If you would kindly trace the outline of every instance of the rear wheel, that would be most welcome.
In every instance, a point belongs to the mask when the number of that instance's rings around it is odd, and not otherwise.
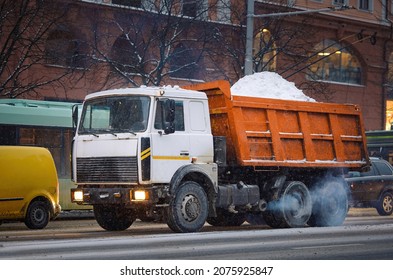
[[[106,230],[111,231],[121,231],[126,229],[130,227],[136,218],[134,211],[133,210],[118,206],[111,205],[113,206],[94,205],[94,214],[97,222],[100,226]]]
[[[393,196],[391,193],[387,192],[384,192],[377,203],[376,208],[377,212],[382,216],[387,216],[392,214],[393,210]]]
[[[292,227],[304,227],[311,215],[312,207],[312,203],[311,196],[306,186],[301,181],[289,181],[284,184],[278,196],[278,200],[270,201],[268,204],[266,211],[263,212],[263,217],[267,225],[275,228]]]
[[[167,209],[167,224],[173,231],[182,233],[189,232],[196,232],[201,229],[206,221],[208,214],[208,202],[206,193],[198,183],[190,181],[186,181],[178,187]]]
[[[43,201],[33,201],[29,206],[26,215],[25,220],[25,224],[28,228],[33,229],[42,229],[46,227],[49,222],[50,218],[50,210],[47,203]]]
[[[312,193],[313,201],[313,207],[312,214],[308,223],[311,226],[319,226],[323,227],[330,226],[336,226],[341,225],[344,221],[347,215],[348,209],[348,197],[347,192],[345,186],[346,184],[344,180],[337,178],[332,177],[324,179],[322,184],[314,189]]]

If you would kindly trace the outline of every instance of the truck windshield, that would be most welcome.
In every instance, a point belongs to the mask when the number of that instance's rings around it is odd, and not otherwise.
[[[102,134],[107,133],[130,132],[132,133],[145,131],[147,127],[150,102],[150,98],[145,96],[127,96],[123,97],[111,97],[94,99],[86,102],[83,109],[79,131],[80,134]]]

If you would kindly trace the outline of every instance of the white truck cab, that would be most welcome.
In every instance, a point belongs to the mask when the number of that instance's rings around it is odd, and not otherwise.
[[[179,179],[189,172],[179,172],[196,165],[198,170],[205,174],[210,184],[217,184],[217,168],[213,161],[213,137],[211,133],[207,96],[202,92],[186,90],[175,87],[152,88],[140,87],[99,92],[88,95],[84,102],[80,120],[74,137],[72,158],[73,166],[73,179],[78,188],[72,190],[72,201],[82,204],[92,204],[99,224],[109,230],[119,230],[127,228],[137,216],[143,218],[160,207],[169,206],[167,197],[171,195],[170,182]],[[192,198],[189,202],[191,209],[195,203]],[[113,217],[124,222],[112,222]]]

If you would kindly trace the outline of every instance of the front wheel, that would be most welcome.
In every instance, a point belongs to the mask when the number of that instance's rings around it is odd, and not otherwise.
[[[31,229],[42,229],[46,227],[49,222],[50,218],[50,211],[48,205],[48,204],[43,201],[33,201],[29,206],[26,214],[25,221],[24,221],[26,226]]]
[[[382,195],[378,202],[377,201],[376,209],[379,215],[383,216],[387,216],[392,214],[393,210],[393,196],[391,193],[387,192],[386,192],[382,194]]]
[[[94,205],[93,210],[94,208],[94,214],[97,222],[100,226],[106,230],[111,231],[121,231],[126,229],[130,227],[136,218],[134,211],[123,207],[111,205],[110,206],[98,205]]]
[[[179,186],[174,194],[174,196],[167,209],[167,224],[173,231],[182,233],[189,232],[197,232],[203,227],[208,215],[208,202],[206,193],[198,183],[190,181],[186,181]]]

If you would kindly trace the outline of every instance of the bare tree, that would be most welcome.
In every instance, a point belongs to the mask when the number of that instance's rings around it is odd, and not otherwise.
[[[53,74],[49,74],[43,70],[43,66],[47,63],[47,54],[45,51],[45,43],[49,32],[63,16],[56,7],[52,1],[38,0],[1,0],[0,5],[0,97],[15,98],[19,96],[37,96],[42,88],[61,82],[63,78],[72,72],[71,68],[64,68],[59,73]]]
[[[185,5],[182,1],[172,0],[157,1],[149,0],[139,1],[132,7],[113,8],[111,13],[105,18],[96,19],[99,15],[92,17],[93,39],[90,46],[93,51],[92,60],[95,65],[107,65],[109,70],[105,87],[151,85],[160,85],[169,79],[188,80],[202,80],[203,58],[207,38],[204,26],[206,22],[208,9],[212,7],[205,5],[203,1],[192,1],[192,5]]]

